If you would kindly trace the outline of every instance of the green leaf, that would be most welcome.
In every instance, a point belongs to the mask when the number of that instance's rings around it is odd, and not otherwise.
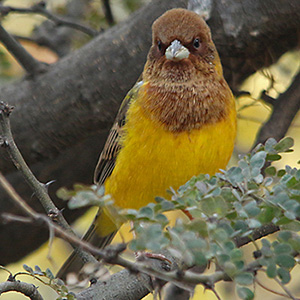
[[[252,273],[247,272],[243,272],[235,276],[234,280],[236,280],[234,281],[240,285],[251,285],[253,282],[253,278],[254,278]]]
[[[275,263],[270,263],[267,267],[267,268],[266,272],[268,277],[271,278],[275,278],[277,275],[277,268]]]
[[[259,221],[264,224],[271,222],[275,216],[275,211],[273,207],[266,207],[262,209],[261,208],[261,212],[258,218]]]
[[[277,161],[281,159],[281,155],[277,154],[267,154],[266,161],[271,161],[269,162],[276,161]]]
[[[191,223],[185,224],[186,229],[199,233],[200,236],[203,237],[207,237],[208,234],[207,229],[207,225],[205,221],[197,219],[195,219],[190,222]]]
[[[202,252],[196,251],[192,251],[196,265],[200,266],[204,266],[207,265],[207,260],[205,256]]]
[[[243,255],[243,253],[241,249],[236,248],[234,249],[232,251],[231,250],[229,254],[230,256],[232,261],[237,261],[242,259]]]
[[[289,244],[285,243],[278,243],[274,248],[274,253],[277,255],[285,253],[289,253],[288,254],[292,252],[292,248]]]
[[[288,231],[280,231],[278,235],[278,238],[283,241],[287,242],[288,240],[292,238],[292,233]]]
[[[171,201],[163,200],[161,203],[161,207],[162,211],[169,211],[174,209],[174,205]]]
[[[243,179],[242,169],[238,167],[233,167],[229,169],[226,174],[231,183],[232,183],[235,187],[237,183],[239,183],[243,182],[244,177]]]
[[[240,299],[249,300],[255,299],[254,298],[254,294],[249,288],[237,286],[237,293]]]
[[[291,279],[290,274],[287,270],[283,268],[280,268],[277,270],[278,276],[281,280],[283,284],[285,284],[289,283]]]
[[[267,157],[267,153],[264,151],[260,151],[252,156],[250,160],[250,164],[252,168],[257,168],[259,170],[264,166],[266,155]]]
[[[294,143],[294,140],[292,138],[288,137],[281,139],[278,144],[274,146],[274,149],[278,151],[279,152],[284,152],[288,150],[292,147],[293,147]]]
[[[140,218],[145,218],[152,219],[154,215],[153,209],[152,209],[148,206],[144,207],[142,207],[139,211],[137,216]]]
[[[282,267],[289,269],[294,267],[296,262],[295,261],[294,257],[290,256],[292,255],[282,254],[280,254],[276,256],[275,259],[276,264]]]
[[[282,169],[278,171],[277,174],[278,177],[283,177],[286,173],[287,172],[283,169]]]
[[[269,166],[269,167],[265,169],[265,174],[271,176],[275,176],[276,174],[276,168],[273,166]]]
[[[260,208],[257,207],[257,205],[256,201],[252,201],[250,202],[244,206],[244,208],[247,213],[249,217],[253,217],[257,216],[260,212]]]

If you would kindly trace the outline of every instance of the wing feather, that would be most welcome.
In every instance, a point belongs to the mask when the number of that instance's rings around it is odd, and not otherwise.
[[[122,133],[122,129],[126,122],[126,117],[128,108],[130,103],[135,100],[139,91],[140,87],[143,83],[143,81],[138,81],[134,86],[128,93],[124,99],[121,105],[118,113],[114,123],[110,131],[109,135],[105,144],[103,150],[100,155],[94,174],[94,180],[95,184],[102,185],[109,176],[110,176],[114,169],[117,156],[121,148],[120,139]]]

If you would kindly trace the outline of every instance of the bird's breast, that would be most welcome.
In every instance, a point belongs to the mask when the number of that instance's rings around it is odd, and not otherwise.
[[[236,131],[236,118],[234,106],[229,107],[227,117],[215,123],[205,124],[200,128],[186,131],[170,131],[158,120],[148,115],[139,101],[134,101],[130,106],[122,140],[122,147],[117,158],[115,167],[111,175],[105,182],[106,193],[111,194],[118,206],[126,208],[139,208],[153,201],[155,196],[167,196],[166,190],[171,186],[177,189],[193,176],[202,173],[214,174],[221,168],[225,168],[232,153]]]

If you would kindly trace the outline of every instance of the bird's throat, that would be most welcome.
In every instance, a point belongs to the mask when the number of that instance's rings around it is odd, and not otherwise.
[[[191,81],[184,83],[164,83],[150,82],[146,83],[140,92],[143,93],[140,104],[145,112],[149,117],[162,123],[166,129],[172,132],[176,132],[189,131],[194,129],[198,129],[207,124],[213,124],[225,119],[228,115],[230,110],[233,106],[233,96],[225,80],[221,78],[218,80],[207,78],[197,82]]]

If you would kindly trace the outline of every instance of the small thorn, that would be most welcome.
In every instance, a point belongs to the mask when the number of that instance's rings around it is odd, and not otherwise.
[[[7,148],[9,145],[6,139],[5,138],[0,136],[0,147]]]
[[[62,214],[60,213],[62,212],[57,209],[50,209],[48,213],[48,216],[51,220],[56,221],[58,218],[59,214]]]

